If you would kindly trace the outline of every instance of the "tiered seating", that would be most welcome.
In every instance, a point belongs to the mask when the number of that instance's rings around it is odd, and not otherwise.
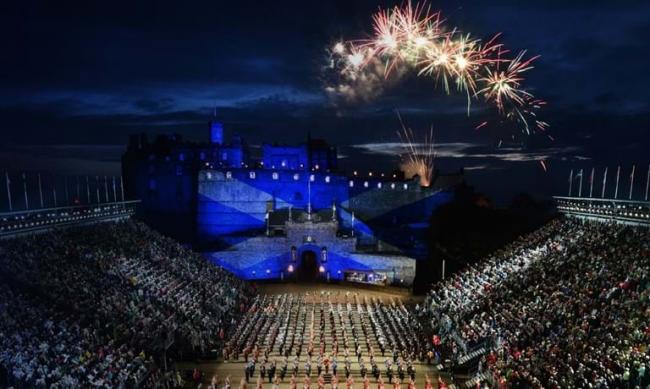
[[[434,286],[418,315],[421,318],[426,317],[434,334],[445,341],[439,348],[444,349],[446,356],[452,357],[456,363],[466,363],[472,359],[467,356],[479,356],[476,351],[481,349],[486,341],[491,341],[494,335],[487,326],[481,325],[476,321],[466,319],[468,315],[472,315],[485,304],[489,304],[491,294],[509,279],[529,268],[532,264],[543,259],[555,245],[554,237],[562,233],[562,225],[558,222],[553,222],[544,228],[535,232],[524,239],[520,239],[484,261],[468,267],[469,268]]]
[[[163,350],[168,349],[167,355],[189,356],[191,352],[197,355],[220,349],[219,345],[252,292],[244,283],[172,241],[133,221],[127,221],[72,228],[4,241],[0,249],[0,271],[3,275],[2,284],[14,293],[38,300],[37,305],[78,319],[61,323],[85,328],[93,339],[82,353],[84,360],[99,360],[92,375],[74,376],[80,386],[87,386],[98,377],[116,384],[125,383],[117,375],[116,366],[123,366],[121,361],[107,361],[106,349],[121,350],[120,355],[132,356],[127,362],[139,355],[141,360],[162,362]],[[30,376],[21,373],[26,362],[6,353],[1,363],[9,372],[7,380],[18,380],[18,385],[34,385],[36,381],[45,379],[50,384],[62,384],[44,373]],[[58,377],[66,382],[73,373],[55,357],[40,356],[37,360],[41,367],[36,372],[64,369]],[[80,352],[71,345],[60,345],[60,354]],[[10,339],[16,339],[17,327],[11,327],[5,335]],[[47,319],[36,315],[34,325],[37,329]],[[147,363],[149,375],[157,371],[154,363]],[[43,347],[55,347],[56,341],[52,339]],[[131,367],[122,369],[128,376]]]
[[[127,347],[119,346],[93,328],[85,325],[73,315],[55,309],[45,300],[17,292],[6,283],[0,283],[0,362],[12,376],[7,382],[13,384],[30,383],[36,387],[48,387],[58,385],[64,387],[79,387],[84,383],[100,386],[134,386],[142,382],[153,364],[150,358],[135,353]],[[97,343],[102,345],[99,350],[95,350]]]
[[[437,286],[425,309],[440,334],[454,334],[443,339],[439,348],[463,362],[474,359],[478,350],[463,353],[464,343],[482,344],[490,352],[478,362],[478,374],[495,386],[530,387],[644,387],[650,383],[645,370],[650,363],[647,346],[650,340],[647,310],[650,293],[650,231],[646,228],[596,223],[583,223],[573,220],[558,220],[512,246],[497,260],[492,259],[455,277],[452,281]],[[449,296],[454,296],[461,304],[452,303]],[[477,302],[463,303],[471,299]]]

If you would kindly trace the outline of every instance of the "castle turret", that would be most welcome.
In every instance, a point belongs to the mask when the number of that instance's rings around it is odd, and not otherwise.
[[[212,121],[211,123],[210,121],[210,143],[214,145],[221,145],[224,143],[223,140],[223,124],[220,122],[216,121]]]

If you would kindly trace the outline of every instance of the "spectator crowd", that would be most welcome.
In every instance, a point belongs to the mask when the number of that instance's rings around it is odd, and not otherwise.
[[[403,381],[415,389],[415,365],[423,362],[465,367],[475,371],[478,385],[502,388],[633,388],[650,386],[650,286],[650,232],[648,228],[558,218],[538,230],[515,241],[489,257],[434,285],[421,305],[406,308],[400,300],[384,301],[348,293],[258,295],[251,285],[235,277],[191,251],[134,220],[73,227],[3,240],[0,246],[0,387],[172,387],[181,385],[181,377],[166,370],[167,364],[200,356],[243,362],[243,386],[252,378],[260,389],[266,379],[275,388],[286,379],[294,389],[300,380],[307,389],[314,376],[319,387],[344,381],[347,388],[352,388],[355,376],[368,389],[371,376],[381,389],[385,381],[398,389]],[[191,377],[197,384],[203,380],[197,368]],[[423,386],[433,388],[428,378]]]
[[[471,362],[464,355],[475,354],[479,377],[492,387],[558,388],[562,387],[623,388],[646,387],[650,382],[646,369],[650,363],[648,344],[650,340],[650,232],[647,228],[565,219],[558,219],[503,249],[498,253],[434,286],[422,308],[418,307],[418,315],[428,323],[438,350],[454,362]],[[479,348],[485,352],[472,353]]]
[[[0,385],[37,387],[113,387],[154,386],[161,377],[160,368],[173,358],[185,359],[195,356],[219,353],[228,333],[255,293],[250,286],[170,239],[160,235],[139,222],[129,220],[78,227],[4,240],[0,247]]]

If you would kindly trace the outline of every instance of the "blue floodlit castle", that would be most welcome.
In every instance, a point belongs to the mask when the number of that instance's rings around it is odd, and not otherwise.
[[[402,173],[349,175],[339,169],[336,149],[323,140],[308,137],[305,143],[294,145],[263,144],[259,147],[249,147],[240,137],[233,137],[226,143],[222,124],[214,121],[210,126],[210,143],[185,142],[179,135],[159,136],[151,142],[145,134],[132,136],[122,161],[127,196],[142,200],[140,217],[162,232],[201,248],[217,263],[246,279],[281,279],[290,277],[340,279],[346,278],[370,282],[411,284],[414,278],[416,258],[425,257],[427,248],[423,236],[434,208],[453,199],[455,186],[462,182],[462,174],[445,175],[435,174],[431,187],[420,187],[418,178],[404,179]],[[261,155],[252,156],[252,150]]]

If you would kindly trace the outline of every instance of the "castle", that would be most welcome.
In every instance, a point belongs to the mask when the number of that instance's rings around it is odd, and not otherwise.
[[[201,143],[186,142],[179,135],[159,136],[151,143],[146,135],[133,135],[122,158],[124,184],[128,197],[142,200],[140,216],[160,231],[208,252],[214,261],[245,279],[283,279],[287,277],[341,279],[357,279],[369,282],[412,284],[416,259],[427,255],[424,234],[433,209],[453,199],[455,187],[463,180],[462,174],[435,174],[429,187],[420,186],[418,178],[406,179],[398,172],[388,174],[349,175],[338,168],[337,149],[323,140],[309,138],[300,145],[263,144],[256,149],[236,135],[226,144],[222,123],[212,122],[209,127],[209,142]],[[257,150],[261,155],[254,157],[251,150]]]

